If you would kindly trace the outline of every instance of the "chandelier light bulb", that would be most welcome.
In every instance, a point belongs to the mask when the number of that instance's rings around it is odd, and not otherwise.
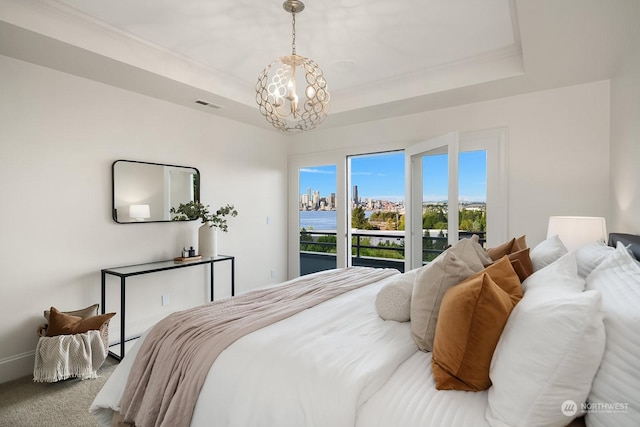
[[[326,80],[321,69],[313,60],[296,54],[295,47],[295,14],[301,12],[304,8],[304,4],[296,0],[287,0],[283,5],[284,9],[292,14],[292,54],[278,58],[264,69],[258,78],[256,86],[256,100],[260,111],[265,117],[267,121],[280,130],[286,132],[307,131],[315,128],[326,118],[328,110],[330,97]]]

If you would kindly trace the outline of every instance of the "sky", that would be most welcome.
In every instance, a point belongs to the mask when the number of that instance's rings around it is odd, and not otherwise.
[[[351,157],[352,185],[357,185],[359,197],[365,199],[396,201],[404,201],[404,152],[399,152],[388,153]],[[461,201],[472,202],[486,202],[486,153],[483,151],[461,152],[459,159],[459,197]],[[447,155],[436,155],[423,157],[423,201],[442,201],[447,200]],[[325,197],[336,192],[336,165],[325,165],[305,168],[300,169],[300,194],[306,193],[309,186],[312,191],[319,190],[321,196]]]

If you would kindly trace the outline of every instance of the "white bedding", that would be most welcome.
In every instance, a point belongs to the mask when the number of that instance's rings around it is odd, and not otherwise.
[[[474,393],[436,390],[431,373],[430,354],[419,352],[410,334],[409,323],[382,320],[375,310],[375,297],[381,287],[393,280],[393,276],[379,282],[347,293],[241,338],[221,353],[209,372],[194,411],[192,426],[359,426],[364,427],[398,425],[410,426],[485,425],[486,392]],[[128,371],[142,340],[138,341],[110,378],[94,401],[91,410],[104,425],[110,425],[112,411],[117,409]],[[457,410],[449,411],[454,404]]]
[[[397,369],[385,385],[360,408],[357,419],[357,427],[419,426],[424,427],[489,427],[485,417],[488,391],[472,392],[453,390],[438,391],[435,387],[435,383],[431,368],[431,353],[417,351]]]

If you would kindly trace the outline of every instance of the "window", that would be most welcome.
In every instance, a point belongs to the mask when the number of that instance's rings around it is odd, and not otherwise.
[[[506,129],[448,134],[419,143],[407,149],[406,155],[408,188],[407,193],[407,229],[410,242],[407,252],[407,268],[415,268],[434,259],[448,244],[453,244],[460,238],[478,234],[483,242],[487,240],[495,245],[506,240],[506,169],[505,143]]]
[[[298,227],[300,238],[299,248],[300,266],[299,274],[304,275],[319,271],[336,268],[337,236],[336,194],[336,165],[324,165],[299,168],[298,191],[299,196],[298,205]]]
[[[438,255],[446,246],[471,233],[483,233],[488,246],[494,246],[506,240],[507,179],[506,166],[506,129],[456,132],[418,143],[403,150],[396,144],[389,151],[363,155],[364,149],[347,147],[343,149],[291,156],[289,160],[290,205],[289,216],[289,277],[329,268],[339,268],[371,261],[393,262],[401,270],[404,256],[404,270],[416,268]],[[391,190],[383,190],[382,184],[373,184],[375,192],[368,188],[367,176],[394,173],[404,170],[404,190],[400,180]],[[323,268],[302,266],[302,257],[311,253],[321,254],[327,262]],[[359,223],[365,221],[377,225],[380,230],[363,230]],[[399,234],[393,238],[363,235],[382,232]],[[324,222],[330,215],[335,223],[335,231]],[[318,181],[331,181],[328,187]],[[394,252],[394,258],[382,256]],[[373,216],[376,209],[382,212]],[[397,196],[404,193],[404,200]]]
[[[350,237],[348,241],[350,245],[351,264],[357,266],[386,267],[404,270],[404,216],[405,212],[404,201],[404,151],[395,151],[360,155],[348,156],[347,160],[349,200]]]

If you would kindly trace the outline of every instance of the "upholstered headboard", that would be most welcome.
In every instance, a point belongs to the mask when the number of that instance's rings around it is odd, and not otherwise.
[[[640,260],[640,235],[636,235],[619,233],[609,233],[609,240],[608,245],[615,247],[617,244],[617,242],[622,242],[632,252],[636,259]]]

